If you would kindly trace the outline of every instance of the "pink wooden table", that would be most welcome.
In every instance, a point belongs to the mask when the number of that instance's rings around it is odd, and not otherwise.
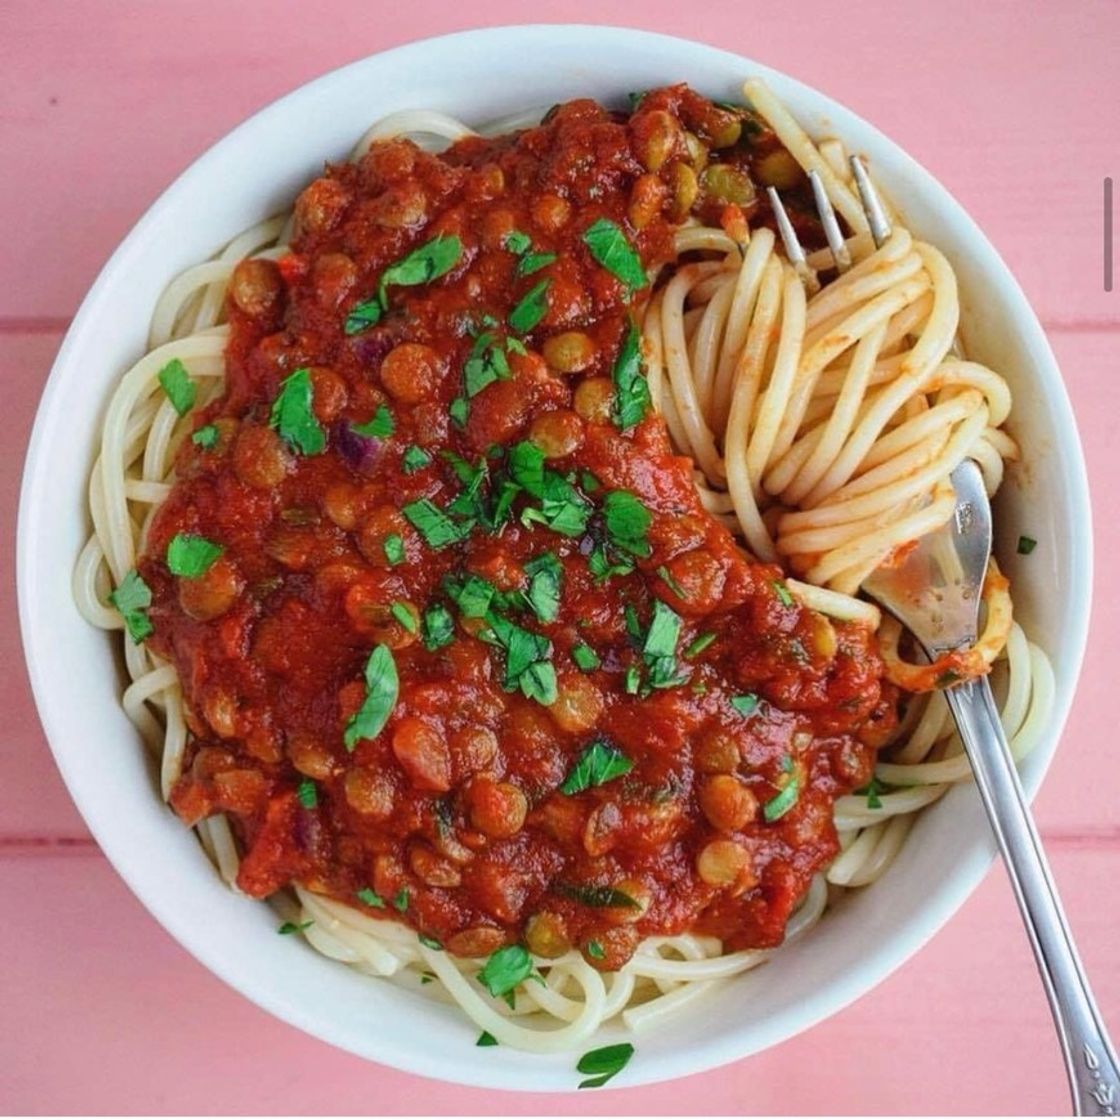
[[[0,926],[0,1112],[565,1113],[1046,1113],[1066,1108],[1066,1090],[1044,1000],[1003,872],[997,869],[943,933],[875,993],[801,1037],[722,1071],[644,1090],[561,1097],[503,1095],[455,1088],[378,1068],[330,1048],[265,1015],[204,971],[140,907],[99,854],[60,783],[37,721],[22,668],[11,576],[1,589],[7,624],[0,633],[0,709],[0,891],[6,903]],[[1077,411],[1097,504],[1097,600],[1086,666],[1066,740],[1038,802],[1038,817],[1106,1015],[1120,1032],[1120,890],[1120,781],[1115,752],[1117,657],[1113,636],[1120,630],[1120,528],[1109,490],[1120,482],[1120,294],[1102,291],[1101,202],[1102,176],[1120,174],[1120,73],[1116,65],[1120,5],[1104,0],[1044,4],[989,0],[764,3],[601,0],[488,0],[486,23],[569,21],[635,23],[743,52],[813,83],[878,123],[943,179],[985,228],[1023,282],[1056,348]],[[407,40],[462,28],[467,5],[442,2],[164,0],[162,4],[101,0],[6,0],[0,7],[0,211],[6,232],[0,258],[0,354],[7,451],[0,461],[0,564],[12,572],[15,511],[22,456],[38,396],[66,324],[107,254],[164,185],[210,143],[269,100],[327,69]]]

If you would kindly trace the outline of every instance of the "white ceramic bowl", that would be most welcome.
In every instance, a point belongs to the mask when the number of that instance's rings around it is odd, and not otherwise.
[[[191,833],[161,803],[149,758],[119,704],[121,681],[108,638],[82,621],[70,596],[71,567],[87,535],[86,485],[101,419],[114,382],[143,351],[152,306],[168,280],[253,222],[286,206],[326,159],[341,159],[373,118],[397,109],[428,106],[476,123],[581,95],[624,104],[626,92],[684,80],[715,98],[734,99],[747,75],[763,75],[810,131],[833,131],[871,159],[875,172],[915,229],[939,245],[956,265],[964,293],[963,333],[971,353],[1007,374],[1015,393],[1013,425],[1026,459],[1006,483],[998,508],[1002,553],[1014,581],[1017,615],[1054,661],[1058,701],[1048,733],[1023,770],[1027,788],[1037,789],[1065,720],[1084,649],[1091,587],[1090,518],[1083,460],[1067,396],[1048,343],[1019,286],[982,233],[943,187],[892,142],[851,112],[809,88],[754,62],[707,46],[639,31],[579,26],[527,26],[468,32],[400,47],[328,74],[261,111],[208,151],[165,192],[119,247],[88,294],[62,346],[42,399],[26,463],[18,539],[19,602],[26,655],[42,722],[70,792],[102,849],[147,908],[199,960],[249,998],[288,1022],[349,1051],[405,1070],[464,1084],[542,1090],[575,1088],[574,1059],[474,1048],[476,1031],[455,1011],[323,959],[297,939],[276,937],[273,911],[234,895],[218,880]],[[649,1037],[639,1039],[637,1056],[615,1084],[637,1084],[687,1075],[748,1055],[809,1027],[872,988],[924,943],[956,910],[984,876],[994,852],[975,791],[963,786],[923,814],[898,860],[881,882],[851,895],[805,939]],[[1041,542],[1028,561],[1015,558],[1013,542],[1024,531]]]

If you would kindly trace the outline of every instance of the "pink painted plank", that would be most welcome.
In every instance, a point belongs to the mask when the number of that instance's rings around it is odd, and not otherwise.
[[[947,929],[885,984],[840,1015],[782,1046],[716,1073],[626,1092],[555,1096],[511,1095],[450,1087],[372,1066],[319,1043],[271,1018],[206,973],[147,916],[99,856],[0,859],[0,891],[16,900],[0,926],[0,954],[5,962],[5,998],[0,1003],[0,1036],[6,1040],[0,1104],[3,1112],[161,1113],[520,1114],[635,1114],[1056,1113],[1067,1108],[1063,1076],[1042,992],[1003,874],[995,872]],[[1054,858],[1105,1014],[1120,1028],[1120,969],[1115,954],[1115,916],[1099,903],[1113,891],[1116,853],[1061,848]]]
[[[1108,514],[1108,483],[1120,471],[1120,381],[1114,375],[1118,333],[1064,331],[1051,334],[1072,394],[1086,448],[1096,501],[1097,590],[1086,666],[1067,736],[1038,801],[1039,822],[1047,835],[1120,835],[1116,782],[1086,780],[1086,773],[1115,774],[1115,655],[1113,635],[1120,631],[1120,602],[1112,558],[1120,553],[1120,523]],[[0,786],[6,793],[0,808],[0,835],[83,837],[86,833],[61,784],[35,716],[24,672],[14,671],[0,676],[0,700],[7,714],[7,733],[0,741]],[[5,374],[9,430],[18,437],[12,444],[23,448],[38,394],[57,346],[57,335],[0,335],[0,368]],[[0,459],[0,522],[13,527],[22,456],[12,455]],[[14,626],[0,631],[0,663],[19,667],[22,655]],[[14,618],[14,583],[0,584],[0,606]],[[0,536],[0,559],[12,570],[13,531]]]
[[[497,24],[526,20],[631,24],[709,41],[756,57],[828,91],[880,125],[938,174],[980,221],[1012,264],[1042,316],[1050,322],[1118,322],[1120,298],[1103,293],[1101,281],[1101,180],[1118,169],[1108,161],[1120,147],[1120,117],[1114,111],[1120,83],[1111,48],[1120,34],[1120,5],[1104,0],[1025,6],[1015,0],[952,0],[922,5],[864,0],[854,20],[851,7],[818,1],[802,4],[795,20],[783,4],[722,4],[715,19],[697,20],[692,7],[669,0],[646,0],[638,17],[630,0],[540,0],[529,13],[519,0],[490,0],[478,22]],[[73,0],[64,5],[12,0],[0,7],[0,39],[8,48],[0,83],[0,150],[5,151],[5,174],[0,179],[0,211],[12,215],[0,264],[0,316],[53,317],[70,315],[104,258],[163,186],[209,144],[258,107],[328,68],[387,47],[462,27],[461,10],[443,0],[377,5],[351,0],[318,6],[313,22],[301,0],[232,5],[219,0],[168,0],[158,5],[121,5],[98,0]]]

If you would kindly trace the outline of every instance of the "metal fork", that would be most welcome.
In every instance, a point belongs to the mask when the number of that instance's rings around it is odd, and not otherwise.
[[[1120,1106],[1120,1066],[1084,973],[1022,789],[986,676],[947,687],[945,693],[1001,853],[1032,945],[1062,1047],[1076,1115],[1116,1116]],[[954,516],[940,529],[921,538],[901,562],[879,567],[861,586],[910,631],[931,661],[944,653],[971,648],[977,642],[980,596],[992,548],[991,510],[979,467],[967,459],[950,476],[957,496]],[[875,243],[880,246],[892,232],[884,210],[859,158],[851,157],[853,173]],[[820,177],[810,172],[816,202],[837,269],[843,271],[852,263]],[[810,269],[777,193],[770,188],[770,199],[789,257],[799,270]]]

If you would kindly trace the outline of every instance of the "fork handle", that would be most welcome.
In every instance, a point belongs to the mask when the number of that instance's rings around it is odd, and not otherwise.
[[[1072,1091],[1074,1115],[1116,1116],[1120,1105],[1120,1067],[1080,963],[1040,841],[1029,812],[987,679],[981,678],[952,687],[945,693],[974,773],[977,786],[1002,853],[1042,977],[1060,1039]]]

